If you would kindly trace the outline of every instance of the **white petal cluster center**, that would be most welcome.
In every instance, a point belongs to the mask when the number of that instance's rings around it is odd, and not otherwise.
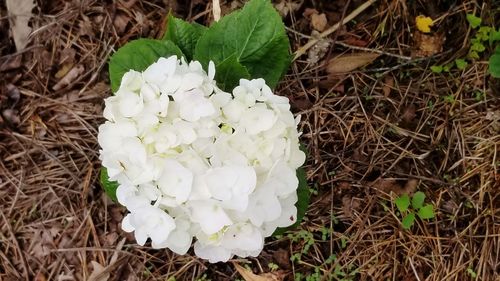
[[[129,212],[123,220],[122,225],[123,230],[134,233],[138,244],[144,245],[149,238],[154,248],[167,248],[179,254],[185,254],[194,242],[195,255],[213,262],[226,261],[236,255],[242,257],[257,256],[263,248],[264,238],[269,236],[279,227],[285,227],[295,224],[298,181],[295,170],[305,162],[305,154],[299,149],[297,121],[291,113],[288,99],[274,94],[263,79],[240,80],[240,84],[229,93],[220,90],[214,81],[215,67],[211,62],[207,74],[198,61],[187,62],[173,57],[161,58],[142,72],[130,71],[123,76],[119,90],[105,101],[104,117],[108,120],[99,127],[100,158],[111,180],[118,182],[117,196],[119,203],[125,206]]]

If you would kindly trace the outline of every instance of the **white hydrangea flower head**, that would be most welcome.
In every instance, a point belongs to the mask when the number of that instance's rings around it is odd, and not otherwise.
[[[119,88],[114,95],[105,100],[104,116],[107,121],[99,127],[100,158],[111,180],[118,182],[117,199],[129,211],[122,223],[123,230],[134,234],[138,244],[143,245],[150,239],[153,248],[168,248],[178,254],[185,254],[195,239],[194,248],[196,255],[212,262],[227,261],[235,255],[240,257],[257,256],[262,250],[265,237],[269,236],[279,227],[288,227],[297,221],[296,207],[298,182],[296,171],[305,161],[305,155],[299,148],[298,118],[294,120],[287,97],[276,96],[263,79],[242,80],[229,94],[216,87],[214,64],[210,61],[207,74],[198,61],[187,62],[174,56],[160,59],[141,72],[131,70],[124,75]]]

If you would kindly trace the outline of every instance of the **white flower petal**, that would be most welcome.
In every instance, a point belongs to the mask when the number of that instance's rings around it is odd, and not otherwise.
[[[173,160],[168,159],[164,161],[163,171],[158,181],[158,186],[164,195],[166,195],[175,198],[178,204],[184,203],[188,198],[191,191],[193,180],[193,175],[191,171],[187,169],[178,162]]]
[[[207,201],[191,201],[190,204],[192,215],[192,221],[199,223],[201,228],[203,232],[209,235],[213,234],[221,230],[224,226],[233,224],[231,220],[220,205],[213,201],[205,200]]]
[[[208,78],[209,80],[213,80],[215,76],[216,71],[215,69],[215,65],[213,61],[209,61],[208,68]]]
[[[138,91],[141,87],[143,83],[143,81],[141,73],[133,70],[130,70],[123,75],[121,82],[120,88],[122,89],[126,89],[130,91]]]
[[[197,241],[194,246],[194,250],[196,255],[201,258],[206,259],[211,263],[223,262],[227,262],[233,256],[230,250],[220,247],[208,245],[203,245],[198,241]]]

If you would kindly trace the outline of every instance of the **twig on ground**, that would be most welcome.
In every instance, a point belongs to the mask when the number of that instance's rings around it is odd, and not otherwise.
[[[404,56],[387,52],[386,52],[382,50],[374,49],[363,47],[355,46],[351,45],[338,41],[334,43],[342,46],[351,49],[363,51],[376,53],[384,55],[393,57],[404,60],[412,60],[412,58],[408,56]]]
[[[23,275],[25,279],[25,280],[30,281],[28,267],[27,263],[26,258],[18,241],[10,223],[5,215],[1,209],[0,208],[0,213],[4,221],[8,231],[11,236],[13,242],[19,254],[21,260],[21,264],[23,269]]]
[[[312,39],[305,45],[300,48],[295,52],[293,60],[295,60],[307,52],[307,50],[316,44],[321,39],[329,35],[334,32],[343,25],[349,22],[377,1],[378,0],[369,0],[357,8],[342,21],[332,26],[323,32],[319,34],[317,38]]]

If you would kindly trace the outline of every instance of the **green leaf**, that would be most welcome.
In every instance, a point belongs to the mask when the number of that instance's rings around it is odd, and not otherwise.
[[[423,192],[419,191],[415,193],[412,198],[412,206],[415,210],[420,209],[423,205],[426,196]]]
[[[477,17],[473,14],[468,14],[467,13],[466,18],[472,28],[476,28],[480,26],[482,21],[481,18]]]
[[[489,43],[491,44],[495,42],[496,41],[500,41],[500,29],[498,30],[492,29],[489,35]]]
[[[233,55],[220,63],[216,65],[216,73],[215,78],[220,88],[229,91],[235,87],[239,84],[239,79],[250,79],[250,75],[246,67],[245,67],[238,62],[235,55]]]
[[[490,33],[495,30],[494,29],[488,26],[481,26],[477,31],[475,37],[482,42],[487,41],[490,37]]]
[[[194,58],[206,66],[211,59],[217,65],[235,55],[235,60],[248,69],[251,78],[264,78],[267,84],[272,88],[276,86],[279,80],[286,71],[291,61],[291,57],[289,53],[289,41],[281,18],[269,0],[250,0],[242,10],[234,12],[224,17],[218,22],[213,24],[201,37],[196,45]]]
[[[299,226],[304,217],[306,213],[309,204],[310,196],[309,188],[308,188],[306,175],[305,171],[302,167],[297,169],[297,176],[299,180],[298,191],[297,189],[298,197],[298,202],[296,203],[297,211],[297,221],[294,226]]]
[[[296,204],[297,212],[297,221],[292,225],[288,227],[282,228],[278,228],[273,234],[273,236],[279,235],[283,235],[287,231],[295,228],[299,226],[305,215],[309,204],[310,198],[310,194],[309,189],[307,185],[307,182],[305,170],[302,167],[297,169],[297,175],[299,182],[298,188],[297,190],[298,200]]]
[[[430,219],[435,217],[434,210],[433,211],[433,207],[431,204],[427,204],[418,210],[418,216],[422,219]]]
[[[404,229],[408,230],[409,229],[413,226],[415,220],[415,216],[414,213],[410,213],[404,217],[402,221],[402,225]]]
[[[149,39],[140,39],[131,41],[122,47],[115,53],[112,56],[109,63],[109,72],[111,84],[111,88],[113,92],[117,91],[120,85],[121,80],[124,74],[130,70],[142,71],[155,62],[161,57],[167,57],[173,55],[177,55],[179,58],[183,56],[182,52],[173,42]]]
[[[500,44],[496,49],[494,54],[490,57],[489,62],[489,72],[492,76],[496,78],[500,78]]]
[[[479,53],[484,52],[486,48],[483,43],[479,42],[475,42],[475,44],[474,42],[470,48],[470,50],[475,51]]]
[[[468,64],[464,59],[456,59],[455,62],[456,65],[459,70],[462,70],[466,68]]]
[[[410,199],[407,193],[395,199],[395,203],[398,209],[401,213],[403,213],[407,211],[409,206],[410,206]]]
[[[468,57],[471,59],[479,59],[479,56],[477,52],[475,51],[470,50],[468,54]]]
[[[430,67],[430,68],[432,72],[437,73],[438,73],[438,74],[443,72],[443,66],[435,65],[433,66]]]
[[[115,202],[117,202],[116,191],[119,185],[118,182],[114,181],[110,181],[107,173],[107,169],[103,167],[102,166],[100,173],[100,179],[101,185],[103,188],[106,194]]]
[[[207,29],[206,27],[195,22],[193,23],[189,23],[181,19],[175,17],[171,15],[169,15],[167,22],[166,32],[162,40],[169,40],[178,46],[185,56],[188,61],[192,60],[194,53],[195,47],[198,40]]]

